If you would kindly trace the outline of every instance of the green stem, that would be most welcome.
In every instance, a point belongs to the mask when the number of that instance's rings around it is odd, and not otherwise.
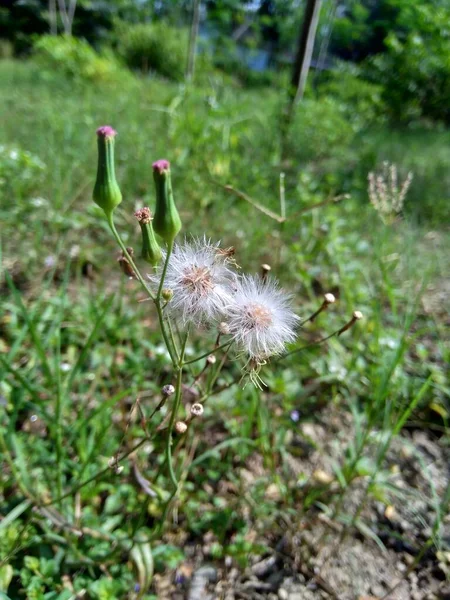
[[[125,257],[130,264],[137,278],[151,299],[155,300],[151,290],[140,273],[134,262],[132,258],[128,252],[125,245],[116,229],[114,222],[112,213],[106,215],[108,223],[114,236],[122,251]]]
[[[178,361],[179,361],[179,353],[177,348],[177,344],[175,340],[174,332],[173,331],[172,324],[169,318],[168,317],[167,321],[170,339],[173,346],[174,351]]]
[[[62,497],[63,483],[63,453],[62,430],[62,408],[63,398],[62,393],[60,365],[61,351],[61,332],[59,329],[58,341],[57,345],[55,370],[56,378],[56,403],[55,410],[56,432],[56,450],[57,472],[57,493],[58,497]],[[60,509],[62,506],[60,503]]]
[[[83,482],[75,486],[61,496],[46,502],[41,503],[37,503],[38,506],[46,507],[60,502],[64,499],[71,496],[84,487],[89,484],[99,479],[106,474],[112,472],[111,466],[107,466]],[[119,457],[117,459],[117,464],[123,460],[140,448],[140,447],[150,440],[148,437],[144,437],[133,447],[129,450],[125,452]]]
[[[168,244],[166,257],[164,263],[160,281],[157,294],[156,299],[159,303],[161,296],[162,292],[165,278],[171,254],[172,254],[173,246],[173,241]]]
[[[163,312],[160,303],[159,298],[154,300],[157,312],[161,330],[165,344],[169,353],[173,366],[176,367],[178,362],[177,352],[175,348],[173,350],[172,348],[169,337],[167,333],[165,325]]]
[[[129,262],[137,278],[149,296],[154,302],[157,310],[161,331],[173,365],[177,365],[177,358],[175,353],[171,346],[166,330],[162,311],[160,303],[160,297],[167,267],[172,248],[170,245],[169,247],[157,296],[155,297],[142,276],[126,248],[119,234],[116,230],[112,214],[107,215],[107,220],[112,232],[124,255]]]
[[[175,474],[172,461],[172,432],[181,400],[183,364],[184,355],[189,332],[187,331],[185,335],[181,349],[180,362],[177,369],[176,390],[171,414],[167,432],[166,445],[166,460],[170,478],[174,487],[174,495],[178,488],[178,481]]]
[[[201,355],[187,361],[184,361],[183,366],[188,365],[196,362],[213,354],[218,351],[231,345],[234,341],[228,341],[219,346],[216,347],[208,352],[205,353]]]

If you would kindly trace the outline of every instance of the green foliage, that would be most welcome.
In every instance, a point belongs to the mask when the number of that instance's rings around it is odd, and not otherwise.
[[[172,27],[164,22],[158,22],[145,24],[129,25],[123,22],[119,22],[116,27],[117,45],[117,51],[129,68],[146,73],[153,71],[169,79],[176,80],[181,80],[184,74],[187,46],[187,30]]]
[[[33,48],[35,56],[42,68],[51,73],[56,71],[65,73],[69,77],[81,81],[101,82],[110,83],[123,82],[130,77],[111,54],[107,53],[99,54],[85,41],[71,36],[56,36],[46,35],[36,39]]]
[[[440,5],[411,3],[404,6],[398,18],[399,25],[403,27],[403,31],[389,33],[385,40],[386,52],[377,56],[370,64],[369,71],[372,78],[384,86],[383,96],[394,119],[410,121],[422,117],[450,124],[450,8],[448,3]]]
[[[0,146],[0,192],[5,198],[26,197],[28,200],[30,195],[39,189],[45,175],[46,167],[39,157],[27,151],[14,146]]]
[[[362,66],[365,77],[383,87],[383,98],[394,121],[411,121],[423,117],[432,120],[450,122],[450,87],[450,36],[449,32],[450,10],[447,0],[384,0],[376,3],[365,1],[351,3],[349,9],[336,18],[332,40],[332,50],[344,59],[358,62],[365,61]]]
[[[367,127],[367,125],[375,122],[379,124],[384,120],[385,106],[383,99],[384,89],[382,85],[364,80],[361,76],[361,70],[356,67],[351,67],[344,62],[338,64],[338,68],[326,74],[318,86],[317,93],[318,99],[325,95],[336,103],[336,111],[344,115],[352,124],[354,129],[361,130]]]

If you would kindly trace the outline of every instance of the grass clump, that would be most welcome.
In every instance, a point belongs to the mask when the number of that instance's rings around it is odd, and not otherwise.
[[[187,30],[173,27],[163,22],[147,23],[132,25],[120,22],[116,25],[115,36],[118,54],[129,68],[144,73],[154,72],[171,80],[180,81],[184,75],[186,50],[188,41],[188,35]]]
[[[87,41],[72,36],[64,35],[58,36],[46,35],[37,38],[33,45],[33,51],[37,60],[41,67],[48,72],[58,71],[75,80],[90,82],[116,82],[129,78],[126,71],[112,54],[105,51],[101,54],[97,53]]]

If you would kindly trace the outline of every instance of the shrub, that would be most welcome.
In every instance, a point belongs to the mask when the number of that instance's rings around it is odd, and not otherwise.
[[[12,43],[8,40],[4,39],[0,39],[0,59],[7,59],[12,58],[14,53],[14,49]]]
[[[367,73],[370,78],[384,85],[384,99],[390,110],[392,116],[395,120],[408,121],[421,117],[450,123],[450,9],[443,6],[436,8],[429,6],[416,6],[412,3],[402,10],[400,23],[405,28],[400,32],[391,32],[385,39],[386,52],[378,55],[367,63]]]
[[[383,116],[385,109],[383,98],[383,86],[362,79],[359,75],[359,68],[355,66],[351,67],[342,63],[337,69],[326,73],[324,79],[319,85],[318,91],[320,95],[324,94],[331,97],[339,106],[339,110],[341,114],[345,114],[352,123],[359,128],[374,122],[375,118],[379,124],[379,119]]]
[[[134,25],[130,26],[121,22],[116,27],[117,49],[119,54],[129,68],[145,72],[154,71],[159,74],[170,79],[179,80],[183,78],[185,66],[187,45],[187,34],[185,30],[172,27],[164,23],[151,23]]]
[[[67,76],[84,81],[110,82],[122,79],[127,74],[111,54],[99,54],[84,40],[69,36],[58,36],[46,35],[36,39],[34,46],[35,55],[43,68],[51,71],[55,70],[64,72]]]

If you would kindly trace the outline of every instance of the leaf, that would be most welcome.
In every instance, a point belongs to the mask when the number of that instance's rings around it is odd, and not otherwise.
[[[28,509],[31,504],[31,500],[24,500],[19,504],[4,517],[0,523],[0,533],[16,520],[20,515]]]
[[[138,580],[140,587],[140,596],[146,592],[151,583],[153,575],[153,558],[150,543],[135,541],[135,544],[130,552],[130,557],[136,568],[137,572]]]
[[[9,564],[4,564],[0,569],[0,592],[6,592],[9,586],[13,576],[13,567]]]
[[[387,552],[386,546],[384,544],[377,534],[368,526],[365,523],[358,519],[355,523],[355,525],[360,532],[367,538],[372,539],[379,547],[383,553]]]

